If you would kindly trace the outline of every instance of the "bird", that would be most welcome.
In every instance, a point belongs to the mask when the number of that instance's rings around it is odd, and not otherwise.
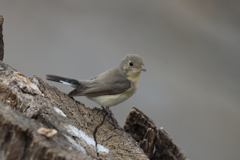
[[[69,97],[84,96],[100,105],[103,109],[107,111],[110,117],[114,115],[110,112],[109,108],[123,102],[129,98],[134,94],[135,94],[139,85],[139,81],[141,72],[147,70],[144,66],[143,60],[141,59],[139,55],[133,54],[127,54],[124,58],[119,65],[98,75],[87,80],[79,80],[48,74],[45,75],[47,80],[58,82],[63,84],[68,85],[74,88],[68,95]]]

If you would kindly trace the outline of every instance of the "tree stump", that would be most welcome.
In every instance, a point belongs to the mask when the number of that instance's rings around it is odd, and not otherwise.
[[[110,122],[110,117],[103,111],[97,108],[90,109],[86,107],[81,103],[67,96],[67,94],[61,92],[55,87],[50,86],[46,83],[36,76],[28,78],[19,73],[12,70],[5,64],[1,62],[0,65],[0,102],[2,103],[0,107],[0,124],[1,128],[0,143],[0,155],[6,159],[65,159],[95,159],[99,158],[108,159],[148,159],[148,158],[130,135],[125,132],[115,128]],[[39,128],[54,129],[58,132],[54,138],[45,137],[37,132]]]

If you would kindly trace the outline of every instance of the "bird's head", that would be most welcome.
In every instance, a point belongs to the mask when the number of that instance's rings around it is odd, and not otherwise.
[[[139,76],[142,71],[146,71],[145,67],[144,69],[144,64],[142,60],[138,55],[134,54],[128,54],[130,55],[126,55],[125,57],[122,61],[120,65],[120,68],[125,77],[129,79],[129,80],[133,80],[134,82],[134,79],[139,78]]]

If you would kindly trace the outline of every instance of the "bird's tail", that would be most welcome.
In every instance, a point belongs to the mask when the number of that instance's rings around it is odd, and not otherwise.
[[[46,74],[45,77],[46,75],[46,79],[51,81],[58,82],[63,84],[73,86],[71,87],[76,87],[81,85],[78,80],[68,78],[54,75]]]

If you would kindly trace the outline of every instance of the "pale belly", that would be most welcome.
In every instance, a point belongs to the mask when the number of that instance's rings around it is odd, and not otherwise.
[[[100,105],[102,106],[106,106],[109,107],[114,106],[126,100],[132,96],[136,91],[135,89],[134,91],[122,93],[123,94],[113,95],[106,95],[94,97],[86,97],[88,98],[93,101],[94,101]]]

